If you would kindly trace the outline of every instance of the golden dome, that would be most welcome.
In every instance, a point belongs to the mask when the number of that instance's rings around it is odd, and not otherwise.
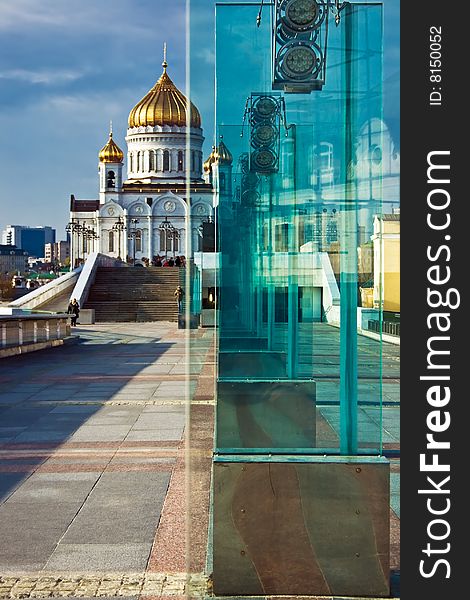
[[[221,136],[221,139],[218,147],[216,151],[216,159],[220,163],[222,163],[231,164],[233,160],[233,156],[224,143]]]
[[[203,164],[204,172],[210,172],[212,164],[216,162],[219,164],[232,164],[233,160],[233,156],[224,143],[221,136],[221,139],[218,147],[213,146],[211,154],[209,156]]]
[[[178,89],[167,74],[167,64],[165,60],[162,65],[164,69],[162,75],[154,86],[138,104],[131,110],[128,121],[129,128],[144,126],[155,126],[174,125],[182,127],[186,126],[187,122],[187,114],[188,100]],[[190,127],[201,128],[201,117],[199,111],[192,102],[189,103],[190,117]]]
[[[210,172],[212,164],[216,161],[216,151],[217,153],[215,146],[214,147],[213,145],[211,154],[209,156],[203,164],[204,173],[205,172]]]
[[[112,137],[112,132],[110,132],[108,141],[99,153],[99,158],[100,162],[118,163],[123,161],[124,155],[122,151],[114,141]]]

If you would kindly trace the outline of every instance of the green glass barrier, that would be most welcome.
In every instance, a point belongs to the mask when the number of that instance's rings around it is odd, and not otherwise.
[[[381,334],[369,338],[362,330],[361,285],[372,278],[373,262],[380,261],[381,244],[370,241],[382,206],[382,5],[354,3],[344,8],[338,28],[330,17],[327,45],[326,82],[321,91],[294,94],[272,89],[272,14],[270,5],[264,11],[260,28],[256,25],[259,3],[218,3],[216,9],[216,144],[223,143],[233,156],[230,163],[221,161],[218,167],[217,224],[220,252],[218,279],[218,381],[216,450],[221,453],[380,454],[382,441],[381,372]],[[274,102],[277,117],[269,122],[256,120],[256,101]],[[272,169],[260,160],[259,150],[270,137],[275,139],[269,147],[277,159]],[[373,319],[381,321],[380,289],[374,291]]]

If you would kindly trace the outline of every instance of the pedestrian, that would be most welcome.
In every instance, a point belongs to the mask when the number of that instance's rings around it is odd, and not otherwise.
[[[182,302],[184,296],[184,292],[181,286],[177,286],[175,290],[174,295],[177,301],[178,307],[178,312],[181,312]]]
[[[168,264],[171,268],[172,267],[174,266],[174,262],[173,258],[170,257],[169,262],[168,260]]]
[[[78,301],[74,297],[70,303],[69,303],[67,311],[67,314],[71,314],[71,324],[72,326],[76,326],[80,311],[80,307]]]
[[[181,265],[181,261],[180,256],[176,256],[175,261],[175,263],[174,263],[176,267],[180,267]]]

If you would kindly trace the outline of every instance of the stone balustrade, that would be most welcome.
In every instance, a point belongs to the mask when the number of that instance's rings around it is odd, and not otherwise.
[[[65,341],[71,339],[70,316],[66,314],[51,314],[29,313],[15,309],[7,309],[9,313],[4,308],[0,313],[0,358],[56,346],[63,345]]]

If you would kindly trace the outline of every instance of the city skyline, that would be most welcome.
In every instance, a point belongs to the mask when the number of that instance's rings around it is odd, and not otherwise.
[[[0,30],[2,34],[0,58],[0,126],[9,134],[0,145],[0,159],[2,182],[0,189],[0,229],[12,224],[35,226],[48,225],[56,229],[58,239],[65,239],[65,226],[69,218],[70,195],[92,199],[98,196],[98,152],[106,141],[111,119],[116,142],[124,149],[128,114],[137,101],[150,89],[161,74],[163,43],[168,45],[169,74],[182,91],[186,90],[186,0],[173,0],[170,14],[164,0],[116,0],[110,10],[89,0],[78,1],[46,0],[39,7],[34,0],[22,0],[12,5],[0,5]],[[191,98],[201,112],[205,138],[204,153],[209,154],[213,141],[214,2],[208,0],[191,0],[191,48],[198,48],[191,56]],[[398,129],[398,30],[399,0],[385,0],[385,117],[399,148]]]

